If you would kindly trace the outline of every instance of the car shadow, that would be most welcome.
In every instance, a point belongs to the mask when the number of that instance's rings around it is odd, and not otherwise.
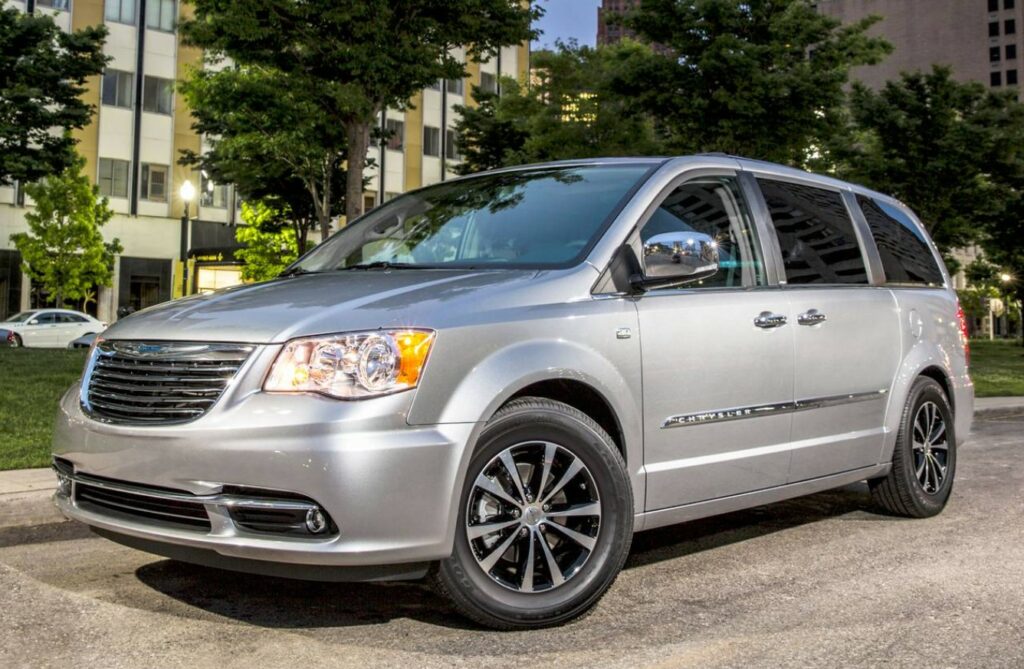
[[[340,627],[378,624],[403,617],[454,629],[476,630],[481,629],[456,613],[446,600],[435,594],[424,582],[406,583],[324,583],[251,575],[161,559],[138,568],[135,573],[140,582],[156,591],[190,606],[212,614],[264,627],[284,629]],[[691,555],[824,520],[853,515],[859,519],[884,517],[876,514],[865,484],[853,486],[746,510],[639,533],[635,536],[626,570]]]

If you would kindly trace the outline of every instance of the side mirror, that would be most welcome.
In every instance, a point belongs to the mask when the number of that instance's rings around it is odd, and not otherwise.
[[[635,288],[642,290],[679,285],[708,278],[716,274],[719,268],[719,255],[717,242],[707,234],[692,232],[668,232],[651,237],[643,246],[642,273],[631,278],[631,282]]]
[[[37,319],[30,319],[32,320],[28,321],[27,325],[39,325],[40,321]]]

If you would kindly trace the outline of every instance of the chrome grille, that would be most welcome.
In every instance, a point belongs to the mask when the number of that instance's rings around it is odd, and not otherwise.
[[[82,405],[85,411],[95,418],[109,422],[131,424],[167,424],[191,421],[201,416],[213,406],[254,348],[250,345],[234,344],[211,344],[184,342],[144,342],[102,341],[93,352],[83,383]]]

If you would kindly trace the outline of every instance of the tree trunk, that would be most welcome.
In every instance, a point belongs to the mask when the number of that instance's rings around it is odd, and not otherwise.
[[[321,241],[325,241],[330,235],[330,224],[332,193],[332,174],[333,158],[330,158],[325,161],[323,169],[323,186],[320,195],[320,201],[318,207],[319,220],[321,236]]]
[[[346,194],[345,203],[346,225],[363,213],[363,175],[369,143],[370,124],[362,121],[356,121],[349,124],[347,128],[347,135],[348,165],[346,175]],[[381,180],[383,184],[383,174]]]

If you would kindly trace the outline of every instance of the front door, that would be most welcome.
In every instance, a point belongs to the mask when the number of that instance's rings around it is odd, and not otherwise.
[[[900,322],[895,299],[887,288],[870,286],[867,265],[851,216],[840,192],[806,184],[758,179],[779,242],[790,306],[795,349],[794,377],[793,452],[790,483],[875,465],[884,435],[884,421],[889,392],[900,360]]]
[[[789,312],[784,292],[766,285],[763,248],[734,174],[691,179],[671,188],[640,229],[640,241],[670,231],[701,232],[717,240],[721,267],[715,277],[679,288],[648,291],[637,300],[642,354],[645,460],[647,479],[646,510],[651,511],[781,485],[786,481],[790,460],[789,443],[792,414],[784,409],[792,403],[793,327],[763,318],[754,323],[763,314],[783,315]]]

